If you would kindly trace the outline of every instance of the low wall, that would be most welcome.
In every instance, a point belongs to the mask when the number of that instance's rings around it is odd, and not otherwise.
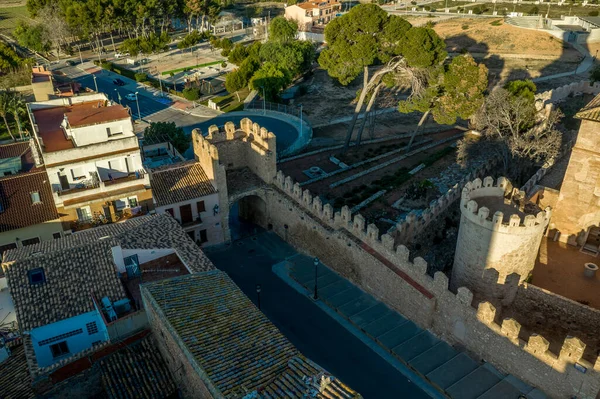
[[[531,284],[525,283],[519,287],[514,301],[506,311],[507,314],[514,314],[527,315],[526,327],[538,331],[541,327],[547,332],[547,336],[563,337],[569,335],[577,336],[587,344],[584,357],[589,361],[595,361],[600,347],[600,338],[597,333],[600,329],[600,310],[595,309],[551,292]],[[551,342],[553,346],[558,342]]]
[[[512,319],[506,319],[500,325],[495,322],[496,310],[489,302],[481,302],[476,310],[472,307],[473,293],[461,286],[455,294],[448,289],[448,277],[439,271],[432,277],[427,274],[427,264],[421,257],[409,262],[409,251],[404,245],[394,245],[394,239],[388,234],[379,235],[377,227],[371,223],[367,227],[363,215],[352,215],[348,207],[334,213],[330,204],[323,205],[320,198],[312,195],[279,171],[276,178],[275,187],[259,190],[269,209],[268,220],[275,232],[297,248],[321,259],[335,270],[416,323],[453,344],[459,343],[505,372],[516,375],[532,385],[539,387],[552,397],[595,398],[600,390],[600,362],[591,363],[582,359],[584,343],[576,338],[567,338],[557,353],[550,352],[548,341],[534,333],[527,343],[519,339],[520,324]],[[585,368],[585,373],[574,367],[576,363]]]
[[[535,96],[536,101],[541,101],[544,105],[550,103],[555,103],[560,102],[577,93],[590,94],[596,95],[600,93],[600,81],[593,84],[591,84],[588,80],[584,81],[576,82],[537,94]]]
[[[111,323],[107,324],[107,329],[111,342],[113,342],[122,339],[142,330],[148,328],[148,319],[145,311],[143,309],[129,314]]]

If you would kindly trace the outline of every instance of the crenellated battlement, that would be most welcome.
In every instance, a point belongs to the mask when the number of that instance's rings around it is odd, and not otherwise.
[[[540,211],[535,214],[526,214],[525,209],[527,205],[526,193],[513,187],[506,178],[501,177],[496,180],[488,176],[482,180],[478,178],[466,184],[462,191],[461,198],[461,211],[463,216],[470,221],[492,231],[521,235],[535,233],[527,229],[537,230],[545,228],[549,222],[551,215],[550,207]],[[494,205],[504,210],[513,208],[514,213],[506,213],[501,210],[493,209]]]
[[[206,137],[209,142],[216,144],[228,141],[239,140],[253,144],[262,147],[266,151],[276,152],[276,136],[265,128],[260,126],[258,123],[253,123],[249,118],[245,118],[240,121],[240,126],[238,129],[233,122],[226,122],[223,128],[220,129],[217,125],[213,125],[209,126]]]

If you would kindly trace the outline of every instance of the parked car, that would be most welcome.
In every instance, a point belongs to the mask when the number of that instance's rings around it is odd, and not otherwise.
[[[125,84],[125,82],[119,78],[117,78],[113,80],[113,84],[117,85],[118,86],[124,86]]]
[[[116,52],[115,54],[115,58],[120,58],[131,55],[128,53],[130,52]]]
[[[131,101],[135,101],[136,99],[136,95],[134,93],[130,93],[125,96],[126,100]]]
[[[68,60],[64,63],[68,66],[73,66],[77,64],[77,62],[73,60]]]

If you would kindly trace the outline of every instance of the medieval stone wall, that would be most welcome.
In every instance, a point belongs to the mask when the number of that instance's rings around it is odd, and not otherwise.
[[[427,263],[417,256],[411,263],[408,249],[402,245],[396,245],[392,236],[380,233],[374,224],[366,225],[365,218],[359,214],[353,215],[347,206],[336,213],[330,204],[323,205],[321,198],[313,195],[279,171],[274,179],[262,186],[249,189],[246,195],[258,195],[266,204],[266,222],[279,235],[299,250],[318,257],[336,271],[413,321],[453,344],[459,343],[505,372],[514,374],[530,384],[539,387],[552,397],[564,397],[595,398],[600,390],[600,362],[591,363],[582,358],[585,344],[576,338],[568,337],[558,351],[550,352],[548,342],[541,336],[533,334],[526,343],[519,338],[520,324],[514,319],[505,319],[498,325],[495,307],[489,302],[479,302],[477,310],[473,306],[473,293],[464,286],[450,292],[448,277],[441,272],[436,272],[432,278],[427,273]],[[512,230],[538,223],[537,217],[518,222],[514,220],[500,229]],[[225,166],[229,161],[212,145],[201,147],[215,152],[213,157]],[[261,171],[262,164],[247,166]],[[248,141],[246,151],[256,150]],[[480,219],[482,215],[473,213],[473,218]]]
[[[582,120],[580,128],[575,145],[572,150],[564,180],[561,187],[556,209],[553,215],[552,224],[561,233],[560,241],[579,246],[584,244],[588,228],[593,225],[598,225],[600,218],[600,152],[594,149],[600,148],[600,136],[598,132],[599,123],[587,120]]]

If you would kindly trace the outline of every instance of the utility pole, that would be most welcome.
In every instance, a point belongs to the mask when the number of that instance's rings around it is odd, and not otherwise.
[[[82,60],[81,49],[81,45],[78,46],[80,60],[80,64],[84,63],[83,62]]]

